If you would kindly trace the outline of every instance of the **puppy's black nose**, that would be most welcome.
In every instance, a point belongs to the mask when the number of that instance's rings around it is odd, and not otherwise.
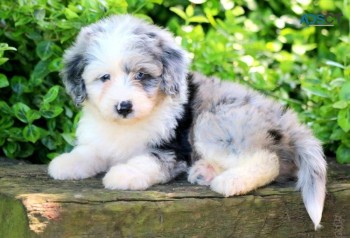
[[[132,112],[132,102],[130,101],[124,101],[120,102],[116,107],[116,111],[119,112],[117,113],[123,116],[124,117],[125,117],[130,113]]]

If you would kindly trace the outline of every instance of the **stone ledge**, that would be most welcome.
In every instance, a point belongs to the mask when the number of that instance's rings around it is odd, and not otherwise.
[[[313,231],[313,225],[306,212],[299,192],[294,191],[292,183],[284,186],[272,185],[257,190],[245,196],[225,198],[211,191],[206,187],[191,185],[182,179],[177,180],[169,184],[155,186],[146,191],[110,191],[103,188],[100,178],[93,178],[79,181],[56,181],[49,178],[46,173],[47,165],[14,164],[10,160],[0,159],[0,237],[20,238],[27,237],[208,237],[350,237],[350,166],[332,165],[329,174],[328,192],[322,222],[324,229],[317,232]]]

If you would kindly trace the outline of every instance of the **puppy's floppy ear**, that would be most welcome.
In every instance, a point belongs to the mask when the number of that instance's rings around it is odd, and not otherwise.
[[[162,77],[161,88],[166,94],[171,95],[177,95],[181,90],[182,92],[182,87],[186,87],[186,77],[188,70],[189,59],[188,58],[185,51],[180,47],[176,45],[172,38],[168,37],[162,39],[160,44],[162,49],[161,61],[163,65],[163,72]]]
[[[83,28],[80,33],[76,41],[72,47],[66,50],[63,61],[64,67],[61,73],[62,79],[68,93],[73,99],[76,105],[79,106],[87,98],[87,94],[85,85],[84,80],[82,76],[84,69],[88,62],[85,56],[84,57],[86,45],[88,43],[88,39],[91,35],[91,31],[87,28]]]
[[[64,65],[65,63],[64,69],[61,73],[67,92],[70,94],[74,101],[77,106],[79,106],[86,99],[87,95],[87,94],[84,81],[81,75],[82,75],[83,72],[86,65],[86,60],[85,60],[83,55],[81,54],[75,54],[65,60]]]

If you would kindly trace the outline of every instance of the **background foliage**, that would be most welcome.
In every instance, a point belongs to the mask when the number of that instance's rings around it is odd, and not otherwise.
[[[22,158],[35,162],[46,163],[58,153],[70,150],[74,142],[74,133],[79,114],[69,98],[65,93],[58,74],[62,66],[61,59],[63,52],[72,42],[81,27],[112,14],[131,13],[147,19],[171,30],[177,36],[176,40],[187,49],[193,59],[192,69],[207,74],[247,84],[271,96],[297,110],[301,120],[309,124],[317,135],[323,142],[328,155],[335,155],[339,163],[350,163],[350,37],[349,33],[350,5],[347,0],[341,1],[319,0],[285,0],[279,1],[235,0],[194,0],[190,1],[176,0],[103,0],[24,0],[10,1],[0,0],[0,98],[0,144],[3,155],[12,158]],[[309,27],[300,24],[300,17],[305,13],[326,13],[324,12],[342,13],[341,22],[332,27]]]

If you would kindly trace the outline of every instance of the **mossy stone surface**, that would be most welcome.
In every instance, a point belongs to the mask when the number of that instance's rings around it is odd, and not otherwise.
[[[317,232],[313,231],[313,225],[304,207],[300,193],[294,190],[293,183],[285,185],[270,185],[243,196],[225,198],[218,194],[211,191],[206,187],[192,185],[182,179],[176,180],[168,184],[154,186],[146,191],[112,191],[102,188],[101,176],[79,181],[56,181],[47,176],[47,167],[42,165],[14,164],[4,160],[0,160],[0,237],[20,238],[25,237],[160,237],[341,237],[350,237],[350,167],[331,167],[328,188],[328,192],[322,222],[324,229]]]

